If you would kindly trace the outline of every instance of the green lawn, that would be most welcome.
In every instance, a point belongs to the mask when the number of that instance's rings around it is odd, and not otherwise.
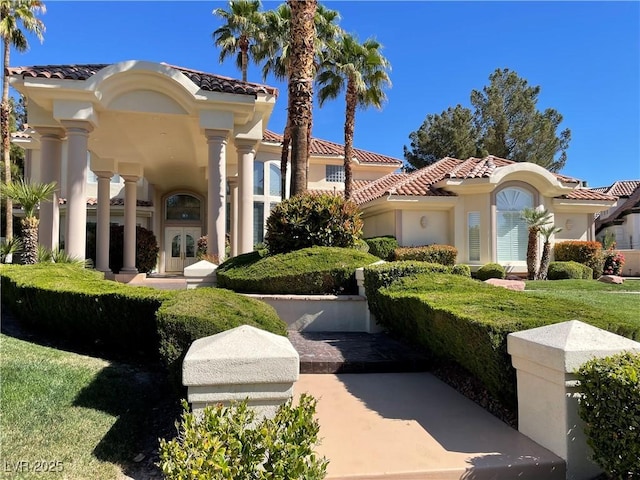
[[[3,478],[27,479],[31,478],[86,479],[114,479],[120,477],[122,465],[125,470],[133,466],[132,460],[149,442],[148,436],[159,433],[154,430],[153,411],[162,395],[161,389],[150,372],[126,365],[111,363],[103,360],[45,347],[0,334],[0,377],[2,414],[0,418],[0,455]]]
[[[558,280],[556,281],[526,281],[526,289],[530,295],[535,295],[547,298],[553,298],[563,300],[572,300],[580,302],[589,307],[596,307],[608,312],[612,317],[635,324],[640,326],[640,280],[627,280],[621,285],[615,285],[589,280]]]

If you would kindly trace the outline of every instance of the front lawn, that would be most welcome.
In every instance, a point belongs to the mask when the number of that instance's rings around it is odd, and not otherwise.
[[[582,303],[588,309],[601,311],[608,319],[617,322],[626,322],[640,326],[640,280],[627,280],[621,285],[606,284],[592,280],[558,280],[556,281],[526,281],[526,288],[528,294],[546,298],[552,298],[561,302],[568,301]]]
[[[20,479],[41,478],[110,480],[121,477],[121,472],[133,473],[131,469],[149,463],[149,443],[157,444],[157,437],[164,434],[163,428],[158,429],[158,416],[167,417],[166,411],[167,397],[158,375],[151,371],[38,345],[1,334],[0,378],[2,413],[0,420],[0,456],[6,477]],[[144,462],[137,464],[132,460],[144,451]]]

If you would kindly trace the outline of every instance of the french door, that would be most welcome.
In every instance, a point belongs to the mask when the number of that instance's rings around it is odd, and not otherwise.
[[[196,262],[197,242],[202,230],[198,227],[167,227],[165,230],[165,272],[183,272],[184,268]]]

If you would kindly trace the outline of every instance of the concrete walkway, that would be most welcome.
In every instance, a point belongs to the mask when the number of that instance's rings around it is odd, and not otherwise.
[[[399,480],[490,480],[507,479],[528,480],[549,479],[565,479],[565,466],[562,460],[496,418],[429,373],[379,373],[375,374],[327,374],[321,375],[303,374],[294,387],[296,396],[306,392],[318,399],[317,416],[320,426],[321,445],[316,449],[330,460],[327,479],[362,480],[386,479]]]

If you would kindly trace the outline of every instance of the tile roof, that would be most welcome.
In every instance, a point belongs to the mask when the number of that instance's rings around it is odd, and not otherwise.
[[[442,188],[436,188],[435,184],[447,178],[471,179],[476,178],[489,178],[496,169],[516,163],[512,161],[493,156],[482,158],[476,158],[472,157],[466,160],[460,160],[450,157],[446,157],[426,167],[408,174],[400,174],[392,173],[362,188],[355,190],[353,196],[354,200],[360,204],[366,203],[386,195],[417,196],[455,196],[455,194]],[[615,197],[588,189],[577,188],[561,198],[580,200],[613,201]],[[580,184],[579,180],[566,176],[555,174],[558,179],[566,183]]]
[[[312,138],[311,146],[310,150],[311,154],[318,156],[337,156],[339,157],[344,155],[344,146],[330,141],[316,138]],[[402,166],[402,160],[368,151],[356,148],[354,148],[354,154],[357,161],[364,164],[382,164]],[[282,136],[269,130],[265,130],[263,137],[263,141],[274,143],[282,143]]]
[[[596,234],[603,228],[619,221],[628,214],[640,211],[640,181],[639,184],[635,189],[622,204],[615,208],[615,210],[605,218],[597,217],[595,224]],[[616,184],[612,185],[611,189]]]
[[[629,180],[627,181],[617,181],[610,186],[593,188],[592,190],[620,197],[628,197],[632,195],[634,191],[640,188],[640,180]]]
[[[201,89],[207,91],[238,94],[255,95],[260,93],[278,95],[278,89],[264,85],[242,81],[222,76],[162,63],[164,65],[180,72]],[[36,78],[53,78],[65,80],[85,80],[111,64],[85,64],[83,65],[49,65],[14,67],[10,67],[6,70],[8,75]]]

